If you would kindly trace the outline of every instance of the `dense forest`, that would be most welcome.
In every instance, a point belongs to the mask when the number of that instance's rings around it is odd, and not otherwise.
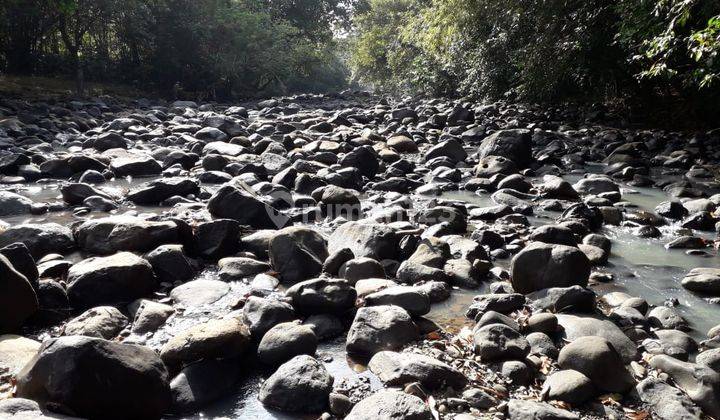
[[[644,101],[660,99],[662,104],[681,103],[701,112],[720,97],[720,2],[709,0],[352,0],[5,0],[0,7],[0,68],[11,74],[69,75],[81,73],[84,79],[127,83],[168,94],[186,91],[218,99],[243,96],[264,96],[282,93],[338,90],[356,83],[387,93],[532,101]]]

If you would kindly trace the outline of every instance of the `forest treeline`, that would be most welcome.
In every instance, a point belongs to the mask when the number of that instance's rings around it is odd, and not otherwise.
[[[334,36],[337,31],[349,27],[352,3],[338,0],[1,0],[0,5],[0,68],[11,74],[53,75],[77,77],[78,83],[85,80],[130,84],[169,95],[226,99],[235,97],[278,94],[297,91],[324,91],[343,88],[347,83],[349,72],[343,54],[347,51]]]
[[[127,83],[164,92],[200,92],[218,99],[294,92],[339,90],[355,82],[386,93],[548,102],[571,101],[640,101],[699,113],[720,109],[720,1],[712,0],[3,0],[0,4],[0,68],[9,73],[45,75],[82,75],[85,79]]]
[[[685,106],[699,113],[720,108],[720,0],[371,0],[368,9],[356,16],[357,39],[352,60],[358,76],[385,90],[441,95],[463,95],[543,102],[573,100],[579,101],[614,100],[659,101],[665,105]]]

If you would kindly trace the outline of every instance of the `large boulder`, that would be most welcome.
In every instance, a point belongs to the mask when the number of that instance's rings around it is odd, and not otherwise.
[[[67,227],[56,223],[34,224],[29,223],[12,226],[0,232],[0,248],[17,242],[21,242],[27,247],[34,258],[38,259],[49,253],[58,253],[63,254],[75,249],[75,241],[71,230]]]
[[[284,412],[316,414],[323,412],[328,405],[328,398],[333,386],[333,378],[321,362],[308,355],[299,355],[279,367],[261,386],[258,398],[264,405]]]
[[[298,283],[286,290],[286,294],[291,300],[293,306],[297,312],[307,315],[318,314],[341,314],[354,307],[357,295],[356,291],[347,281],[339,279],[331,279],[322,277],[315,279],[309,280]]]
[[[82,336],[68,336],[46,340],[35,357],[17,375],[17,396],[32,399],[42,403],[49,402],[65,407],[80,416],[90,418],[117,419],[158,419],[170,405],[170,393],[167,369],[155,352],[144,346],[130,345]]]
[[[0,254],[0,289],[3,293],[0,293],[0,333],[11,332],[20,328],[26,320],[38,310],[39,306],[38,299],[32,286],[25,276],[16,271],[8,259],[4,256]]]
[[[107,257],[92,257],[75,264],[69,269],[67,276],[68,287],[67,289],[71,304],[79,308],[87,308],[104,304],[111,304],[128,302],[147,295],[153,292],[157,283],[151,266],[146,260],[128,252],[121,252]]]
[[[511,265],[512,276],[511,280],[513,288],[516,292],[525,294],[551,287],[567,287],[575,285],[586,287],[591,269],[590,262],[585,254],[577,248],[569,246],[536,242],[532,242],[513,258]]]
[[[268,228],[273,229],[283,228],[291,223],[289,218],[268,204],[260,200],[257,196],[245,189],[241,189],[230,186],[224,186],[217,191],[210,199],[207,206],[209,211],[214,218],[225,218],[235,220],[244,225],[248,225],[260,229]]]
[[[338,227],[328,239],[328,250],[331,255],[342,249],[346,248],[350,249],[355,257],[368,257],[373,258],[379,261],[385,259],[396,259],[398,251],[398,239],[393,229],[384,224],[361,221],[359,222],[347,222]]]
[[[418,397],[395,390],[386,389],[377,392],[356,404],[345,418],[345,420],[430,420],[434,418],[432,413],[428,406]]]
[[[391,351],[381,351],[372,357],[368,365],[369,369],[384,383],[389,386],[401,386],[413,382],[419,382],[428,389],[436,389],[450,387],[456,390],[462,390],[467,382],[467,378],[458,370],[429,356],[411,353],[399,353]]]
[[[589,378],[598,390],[609,393],[623,393],[633,386],[634,382],[626,368],[622,357],[609,341],[604,338],[596,336],[584,336],[574,340],[561,349],[558,360],[559,365],[564,369],[576,370]]]
[[[281,281],[293,284],[317,276],[322,270],[323,264],[328,255],[326,243],[322,235],[314,230],[302,227],[288,227],[277,232],[270,241],[268,249],[271,264],[274,270],[278,272]]]
[[[110,254],[121,251],[146,252],[164,244],[178,243],[180,239],[180,231],[177,224],[172,221],[150,221],[125,215],[87,220],[75,229],[75,236],[78,246],[84,251],[96,254]]]
[[[488,156],[500,156],[508,159],[514,162],[518,167],[523,168],[527,167],[532,161],[532,153],[531,136],[529,130],[521,129],[514,129],[510,130],[503,130],[495,132],[484,139],[479,147],[478,154],[480,158],[484,158]]]
[[[419,338],[418,329],[408,313],[403,309],[397,306],[376,306],[372,307],[363,307],[358,310],[347,335],[346,346],[348,352],[365,357],[369,357],[380,351],[387,350],[398,350]]]

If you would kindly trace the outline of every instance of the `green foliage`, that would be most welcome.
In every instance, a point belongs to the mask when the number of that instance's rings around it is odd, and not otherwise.
[[[368,9],[356,16],[355,45],[351,62],[357,78],[382,90],[427,94],[469,95],[494,98],[509,96],[524,100],[545,101],[610,98],[676,86],[700,90],[716,89],[720,75],[720,2],[710,0],[370,0]]]
[[[123,82],[201,97],[225,98],[296,91],[340,89],[346,85],[348,70],[339,57],[333,35],[333,27],[345,25],[349,19],[346,2],[339,0],[174,0],[8,0],[0,5],[0,39],[7,39],[18,17],[27,17],[20,25],[36,36],[16,42],[0,42],[0,62],[8,71],[24,74],[72,74],[74,68],[84,69],[85,77],[94,80]],[[43,30],[39,31],[40,22],[47,22]]]

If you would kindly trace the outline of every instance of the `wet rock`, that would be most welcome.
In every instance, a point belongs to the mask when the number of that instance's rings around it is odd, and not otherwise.
[[[0,191],[0,217],[3,217],[30,213],[31,208],[33,204],[32,200],[18,194],[7,191]]]
[[[307,315],[318,314],[333,314],[340,315],[354,307],[357,295],[355,289],[351,287],[349,283],[344,280],[338,279],[318,278],[298,283],[286,290],[286,295],[291,299],[293,307],[299,313]]]
[[[545,403],[528,400],[511,399],[507,405],[509,418],[520,420],[580,420],[579,416],[569,411],[555,407],[549,404]]]
[[[317,232],[311,229],[298,227],[289,227],[279,231],[270,240],[268,252],[273,269],[279,273],[281,281],[293,284],[317,276],[322,270],[324,261],[328,258],[328,254],[325,239]]]
[[[124,419],[131,418],[160,418],[170,405],[170,393],[167,369],[158,356],[147,347],[117,343],[96,338],[77,336],[69,336],[46,340],[35,358],[18,373],[17,392],[18,397],[33,399],[41,403],[50,402],[66,407],[80,416],[91,418]]]
[[[308,355],[301,355],[295,357],[278,368],[276,372],[267,379],[261,386],[258,398],[264,405],[284,412],[317,414],[327,408],[329,395],[332,390],[333,378],[322,363]]]
[[[432,420],[433,416],[430,410],[420,398],[399,391],[391,390],[380,390],[356,404],[345,419],[348,420],[368,420],[391,419],[418,420]]]
[[[381,351],[372,357],[368,365],[369,369],[384,383],[389,386],[401,386],[413,382],[419,382],[427,389],[436,389],[448,387],[458,390],[463,389],[467,381],[463,374],[450,366],[431,357],[419,354],[407,353],[400,353],[389,351]]]
[[[490,324],[477,329],[473,332],[473,340],[475,352],[485,361],[489,361],[513,359],[522,359],[528,354],[530,347],[527,341],[521,334],[509,327],[503,324]]]
[[[346,346],[348,352],[367,357],[384,350],[398,350],[419,338],[417,327],[405,310],[396,306],[374,306],[359,308],[347,335]]]
[[[0,255],[0,288],[3,292],[0,295],[0,332],[11,332],[20,328],[26,320],[34,314],[39,308],[38,298],[31,284],[26,277],[19,273],[5,256]]]
[[[57,223],[33,224],[28,223],[11,226],[0,232],[0,247],[4,247],[17,242],[23,243],[27,247],[34,258],[38,259],[47,254],[52,253],[58,253],[63,254],[75,249],[75,241],[72,233],[70,229]]]
[[[81,308],[86,308],[104,304],[128,302],[151,293],[155,288],[157,284],[151,265],[144,259],[128,252],[122,252],[106,257],[92,257],[75,264],[69,269],[67,279],[68,284],[67,291],[72,305]]]
[[[273,366],[281,364],[300,354],[314,355],[319,341],[311,327],[294,322],[279,323],[266,332],[261,340],[257,351],[258,359],[262,363]]]
[[[511,279],[513,287],[518,293],[527,293],[551,287],[566,287],[576,285],[585,287],[590,273],[590,263],[586,255],[576,248],[563,245],[555,245],[533,242],[513,258],[511,265],[512,275]]]
[[[601,337],[595,336],[578,337],[562,348],[559,355],[558,362],[562,368],[576,370],[589,378],[597,389],[604,392],[619,393],[624,393],[634,384],[632,378],[626,369],[622,357],[609,341]]]
[[[682,280],[681,284],[685,288],[694,292],[702,293],[720,297],[720,269],[710,268],[693,268]]]
[[[680,419],[689,420],[701,418],[701,411],[683,392],[656,378],[649,377],[643,380],[635,387],[638,395],[642,401],[650,406],[654,417],[663,420],[673,420]]]
[[[535,228],[528,239],[532,241],[545,242],[543,243],[552,244],[565,245],[573,247],[577,246],[577,239],[572,231],[566,227],[559,225],[546,225]]]
[[[160,356],[165,364],[169,366],[176,366],[189,363],[197,360],[213,358],[228,358],[242,355],[250,345],[250,333],[240,320],[233,318],[223,318],[202,323],[180,332],[167,342],[160,351]]]
[[[581,194],[598,194],[612,192],[617,192],[620,190],[617,184],[609,178],[598,175],[593,175],[580,180],[572,187]]]
[[[105,339],[109,340],[117,336],[120,331],[128,324],[128,319],[117,308],[109,306],[100,306],[88,310],[77,317],[69,321],[65,326],[64,335],[80,335]]]
[[[292,306],[284,302],[251,296],[247,300],[243,308],[243,316],[244,322],[248,327],[253,338],[258,342],[270,328],[280,323],[291,321],[296,318],[296,316]]]
[[[232,392],[239,380],[241,372],[240,365],[236,359],[221,360],[209,359],[190,364],[183,369],[170,381],[170,388],[172,396],[171,410],[176,413],[187,413],[199,410],[208,404]]]
[[[112,197],[105,193],[87,184],[79,183],[73,183],[62,186],[60,190],[64,201],[72,206],[77,206],[84,202],[87,198],[97,196],[104,198],[104,199],[112,201]]]

